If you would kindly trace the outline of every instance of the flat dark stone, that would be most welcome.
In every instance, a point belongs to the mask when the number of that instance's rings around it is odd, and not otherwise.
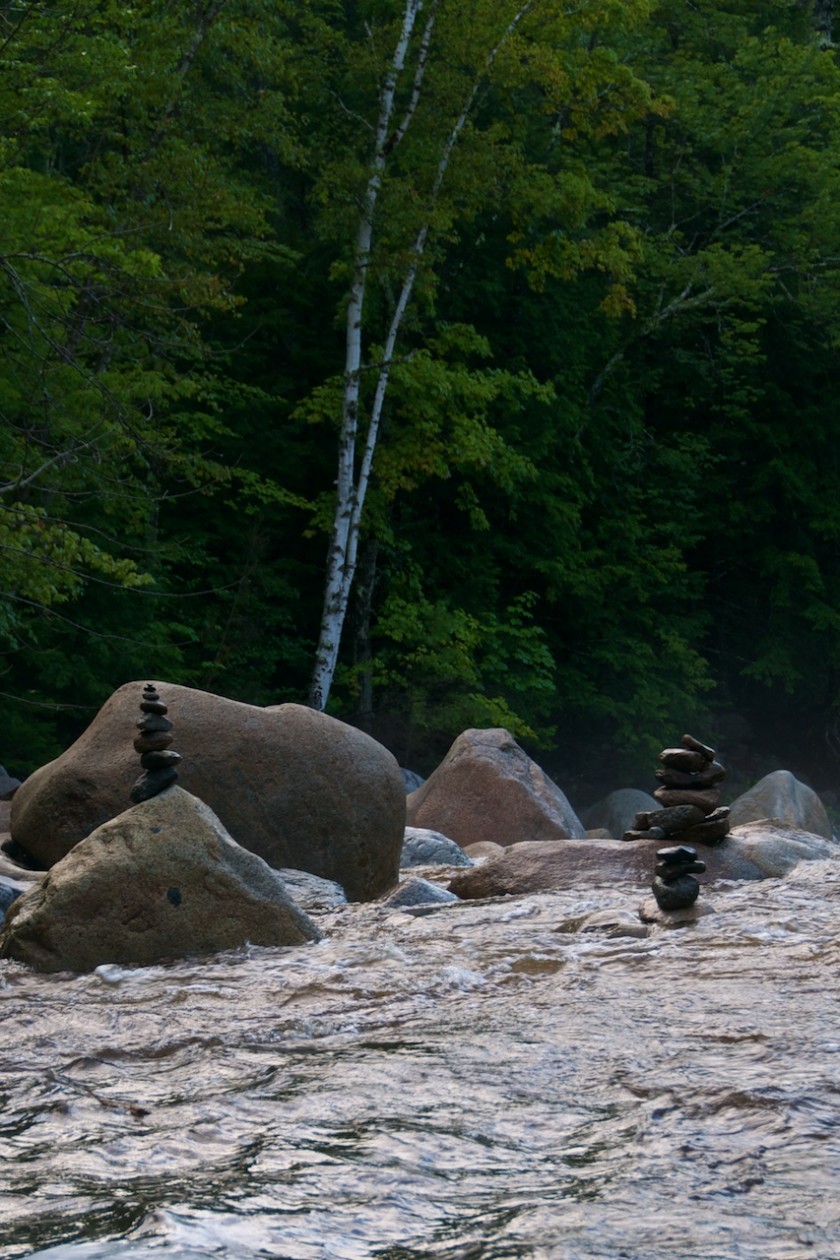
[[[693,824],[702,822],[705,816],[704,811],[694,804],[684,804],[638,814],[636,815],[635,822],[636,827],[659,827],[668,835],[676,834]]]
[[[655,770],[655,776],[663,786],[674,788],[692,788],[701,789],[714,786],[726,779],[726,770],[721,764],[715,761],[708,764],[706,768],[696,773],[691,773],[668,767]]]
[[[701,809],[705,816],[717,808],[720,802],[720,792],[717,787],[705,788],[668,788],[663,786],[655,789],[653,795],[662,807],[669,808],[684,805],[694,805]]]
[[[701,752],[685,748],[664,749],[659,756],[659,760],[664,766],[686,772],[697,772],[704,769],[708,760]]]
[[[181,755],[173,750],[151,750],[144,753],[141,759],[141,767],[146,770],[156,770],[171,767],[176,767],[182,760]]]
[[[720,844],[730,831],[729,807],[721,807],[702,822],[687,829],[683,834],[686,840],[693,844],[700,843],[708,846]]]
[[[161,701],[154,699],[144,699],[140,705],[140,709],[145,713],[164,715],[168,712],[168,706]]]
[[[176,782],[179,773],[173,768],[163,768],[165,769],[148,771],[139,777],[132,788],[130,794],[130,799],[136,804],[152,798],[157,795]]]
[[[687,862],[676,865],[669,865],[665,863],[657,863],[654,873],[666,883],[670,883],[684,875],[705,873],[707,865],[701,860],[691,862]]]
[[[682,745],[687,749],[701,753],[709,762],[713,761],[715,757],[715,750],[701,742],[689,734],[684,734],[681,738]]]
[[[157,732],[168,731],[172,729],[173,725],[171,721],[163,716],[155,714],[148,714],[136,722],[137,728],[144,732]]]
[[[685,861],[694,861],[697,857],[697,853],[695,849],[688,845],[678,845],[667,848],[663,848],[657,851],[657,859],[669,865]]]
[[[145,754],[152,751],[159,751],[168,748],[173,741],[173,736],[165,732],[151,732],[146,735],[140,735],[134,738],[133,745],[138,753]]]
[[[649,829],[631,829],[623,833],[621,839],[628,842],[642,840],[647,840],[660,841],[667,838],[666,832],[658,827],[654,827]]]
[[[659,876],[655,877],[651,885],[652,892],[660,909],[667,911],[687,908],[694,903],[699,895],[700,887],[696,879],[689,875],[685,875],[676,881],[666,884]]]

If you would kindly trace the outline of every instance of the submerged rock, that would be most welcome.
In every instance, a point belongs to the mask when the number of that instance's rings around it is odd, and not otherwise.
[[[695,902],[689,906],[675,909],[668,909],[660,906],[655,897],[651,897],[641,904],[638,914],[642,924],[657,924],[664,927],[679,927],[689,925],[696,922],[704,916],[715,913],[714,908],[706,902]]]
[[[409,796],[407,802],[407,822],[410,826],[437,830],[452,838],[463,848],[481,841],[491,840],[506,846],[525,841],[537,842],[584,836],[585,831],[564,794],[527,755],[505,729],[469,729],[459,736],[440,765],[420,788]]]
[[[219,819],[203,802],[176,786],[107,822],[80,843],[9,909],[0,939],[0,956],[22,961],[41,971],[89,971],[104,963],[144,965],[241,946],[245,943],[270,946],[298,945],[319,938],[317,928],[293,902],[278,872],[230,838]]]

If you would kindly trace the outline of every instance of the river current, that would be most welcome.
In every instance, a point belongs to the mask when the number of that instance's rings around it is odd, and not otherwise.
[[[85,976],[40,976],[15,963],[0,962],[0,1257],[48,1260],[258,1260],[423,1260],[566,1260],[736,1260],[840,1259],[840,871],[812,861],[782,880],[713,886],[701,898],[716,910],[687,929],[655,929],[648,938],[576,931],[585,912],[598,908],[636,911],[643,891],[603,887],[441,906],[428,915],[351,906],[318,917],[324,940],[295,950],[249,949],[152,969],[105,967]]]

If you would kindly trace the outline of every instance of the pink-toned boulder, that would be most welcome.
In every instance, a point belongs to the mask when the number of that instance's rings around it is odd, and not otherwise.
[[[407,798],[407,825],[441,831],[464,848],[482,841],[491,841],[506,846],[526,841],[537,842],[584,836],[584,829],[564,794],[527,755],[505,729],[468,729],[457,738],[443,761],[423,785]]]
[[[174,684],[157,683],[157,689],[173,724],[173,748],[182,755],[178,785],[207,803],[236,841],[276,868],[297,868],[339,883],[352,901],[373,900],[397,883],[405,822],[405,796],[402,776],[396,760],[383,746],[362,732],[317,711],[293,703],[261,709]],[[48,868],[88,834],[130,806],[129,790],[142,771],[133,745],[143,682],[128,682],[111,696],[89,727],[62,756],[32,774],[14,795],[10,828],[14,840]]]
[[[643,840],[631,842],[588,839],[516,844],[504,850],[502,854],[453,877],[447,887],[462,899],[531,894],[574,885],[607,884],[631,889],[652,883],[657,850],[672,842]],[[700,884],[711,884],[719,880],[752,880],[781,877],[802,861],[832,858],[838,847],[824,838],[790,826],[767,820],[743,826],[712,847],[697,845],[697,857],[706,863],[706,873],[698,876]]]
[[[462,899],[468,899],[542,892],[577,884],[595,885],[603,883],[637,889],[653,879],[656,845],[646,842],[629,843],[618,840],[594,840],[589,838],[517,843],[507,847],[502,854],[454,876],[448,884],[448,889]]]

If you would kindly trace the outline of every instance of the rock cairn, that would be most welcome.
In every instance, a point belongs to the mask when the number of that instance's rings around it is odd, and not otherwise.
[[[718,844],[729,833],[729,806],[720,806],[720,786],[726,775],[724,767],[715,760],[715,751],[689,735],[682,735],[680,747],[664,749],[658,757],[663,766],[655,772],[660,784],[652,794],[664,808],[636,813],[633,828],[624,833],[623,840],[664,840],[678,837],[681,844]]]
[[[705,863],[697,860],[697,852],[692,846],[679,845],[658,850],[655,874],[651,889],[660,910],[668,912],[685,909],[693,905],[699,894],[700,886],[694,875],[706,871]]]
[[[176,782],[178,775],[176,767],[181,760],[181,755],[169,748],[172,742],[172,723],[167,717],[168,707],[162,702],[154,684],[148,683],[144,687],[140,704],[142,716],[136,723],[139,733],[134,740],[134,747],[141,755],[141,766],[144,772],[136,781],[130,792],[130,798],[135,804],[148,800],[162,792]]]

